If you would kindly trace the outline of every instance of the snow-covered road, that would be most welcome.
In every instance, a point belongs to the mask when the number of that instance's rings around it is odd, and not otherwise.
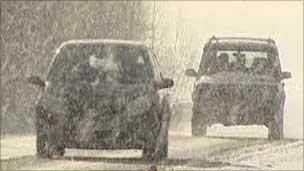
[[[303,170],[303,140],[293,140],[271,141],[261,138],[240,138],[206,137],[194,137],[182,135],[171,135],[169,141],[169,157],[167,160],[157,163],[148,162],[141,159],[141,150],[117,150],[113,151],[95,150],[82,150],[68,149],[64,158],[56,160],[38,159],[35,156],[35,136],[9,137],[1,137],[1,169],[17,169],[28,170],[35,169],[42,170],[46,169],[51,170],[87,170],[91,169],[106,170],[150,170],[154,164],[158,170],[180,170],[229,169],[233,170],[238,169],[242,170],[251,169],[257,170],[258,169],[274,169],[272,170],[284,169]]]

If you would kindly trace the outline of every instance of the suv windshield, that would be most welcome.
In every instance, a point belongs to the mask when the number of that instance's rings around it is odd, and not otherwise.
[[[73,79],[86,80],[93,84],[97,84],[99,82],[115,82],[125,84],[142,83],[150,81],[153,79],[153,68],[150,60],[148,51],[144,48],[140,46],[121,45],[103,44],[68,44],[61,48],[60,52],[56,56],[47,76],[47,80],[61,84],[66,82],[68,80]]]
[[[220,72],[226,71],[239,72],[244,72],[256,74],[273,74],[276,72],[275,65],[274,60],[275,62],[275,57],[272,53],[265,51],[250,51],[242,50],[244,51],[236,50],[213,50],[206,56],[206,60],[203,63],[203,65],[205,72],[210,74]]]
[[[267,57],[267,53],[266,52],[246,51],[217,51],[216,57],[217,59],[217,67],[218,71],[227,70],[243,71],[250,70],[257,73],[260,72],[265,72],[266,69],[270,67],[270,64]]]

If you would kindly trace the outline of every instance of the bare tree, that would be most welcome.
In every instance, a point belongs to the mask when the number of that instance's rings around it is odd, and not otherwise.
[[[163,22],[161,20],[163,14],[161,8],[154,2],[152,5],[152,19],[151,30],[152,34],[151,39],[151,47],[157,55],[161,65],[161,69],[164,74],[165,75],[173,78],[175,82],[175,86],[170,89],[169,93],[171,100],[172,104],[176,103],[178,99],[184,97],[185,87],[187,80],[184,74],[186,67],[190,65],[193,60],[195,56],[196,50],[196,46],[194,46],[194,43],[198,42],[198,38],[196,37],[194,33],[189,35],[189,31],[183,19],[182,11],[178,9],[177,13],[174,30],[172,30],[169,34],[167,29],[172,22],[169,23]]]

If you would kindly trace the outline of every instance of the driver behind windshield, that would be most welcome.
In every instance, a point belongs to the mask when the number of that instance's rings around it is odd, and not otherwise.
[[[253,65],[252,63],[250,70],[251,68],[252,72],[260,74],[262,74],[266,72],[267,64],[268,63],[266,58],[255,58],[253,62]]]
[[[117,60],[117,54],[114,48],[112,47],[106,47],[105,49],[105,53],[97,55],[95,54],[91,54],[88,58],[89,60],[83,64],[80,64],[74,67],[74,71],[77,71],[73,74],[79,75],[83,75],[84,79],[88,83],[92,86],[94,87],[98,85],[98,84],[102,82],[106,82],[117,83],[121,78],[121,67],[120,60]]]
[[[217,70],[220,71],[228,71],[229,67],[228,64],[229,66],[229,55],[226,53],[222,53],[218,56],[217,61]]]
[[[237,53],[233,53],[233,57],[234,61],[231,63],[230,68],[234,71],[245,71],[246,69],[245,63],[246,64],[245,54],[243,54],[239,52]]]
[[[107,82],[118,83],[122,78],[122,73],[121,62],[118,58],[118,49],[113,46],[109,46],[105,48],[106,56],[101,59],[98,64],[99,64],[98,67],[99,68],[101,72],[105,73],[105,76],[104,81]]]

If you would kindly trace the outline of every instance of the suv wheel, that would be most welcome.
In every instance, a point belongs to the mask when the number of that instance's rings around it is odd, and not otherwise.
[[[283,129],[284,121],[283,108],[281,105],[280,108],[278,112],[276,113],[275,114],[273,119],[268,125],[268,139],[274,139],[276,140],[283,139]]]
[[[196,112],[198,111],[193,110],[193,113],[191,123],[192,136],[206,136],[207,134],[207,129],[208,125],[204,122],[204,119],[206,119],[206,118],[202,118],[202,113]]]
[[[192,133],[192,136],[206,136],[207,134],[207,126],[202,126],[198,128],[198,126],[196,127],[197,126],[192,126],[192,131],[191,129]]]

